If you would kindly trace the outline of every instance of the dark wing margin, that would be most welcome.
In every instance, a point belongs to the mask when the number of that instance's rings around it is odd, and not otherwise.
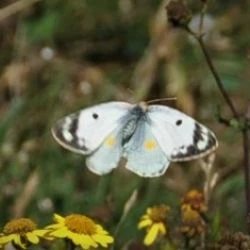
[[[209,130],[197,122],[195,124],[195,128],[192,135],[193,141],[190,145],[183,145],[178,148],[175,148],[170,156],[171,157],[171,161],[183,161],[196,159],[207,155],[213,152],[218,146],[218,142],[214,134]]]
[[[70,115],[57,121],[53,127],[51,129],[52,134],[54,138],[59,144],[65,148],[78,153],[84,153],[88,154],[89,150],[85,145],[84,139],[82,138],[77,137],[76,131],[77,131],[79,123],[79,113],[75,113],[75,114]]]

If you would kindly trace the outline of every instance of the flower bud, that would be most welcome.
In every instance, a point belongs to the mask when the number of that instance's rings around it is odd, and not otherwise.
[[[183,26],[187,26],[189,22],[191,19],[191,13],[187,6],[180,0],[176,0],[178,1],[170,1],[168,5],[166,7],[168,20],[173,26],[178,27]]]

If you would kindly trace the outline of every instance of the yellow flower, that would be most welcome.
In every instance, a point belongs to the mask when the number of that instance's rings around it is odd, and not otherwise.
[[[199,235],[205,231],[206,227],[205,221],[202,218],[200,214],[189,205],[187,204],[185,204],[181,206],[181,216],[182,224],[180,230],[184,235],[190,238],[196,236],[194,235]]]
[[[204,194],[194,189],[192,190],[190,190],[183,198],[181,202],[182,205],[187,204],[191,206],[192,208],[193,209],[200,213],[205,213],[207,210],[207,206],[205,202]]]
[[[72,214],[68,216],[64,217],[54,213],[54,219],[55,223],[46,227],[46,228],[50,230],[49,236],[55,238],[65,238],[71,240],[74,245],[79,246],[84,249],[89,249],[93,247],[95,248],[99,245],[106,248],[108,244],[113,243],[113,237],[110,236],[107,231],[104,230],[101,226],[97,224],[91,219],[83,215],[77,214]]]
[[[170,209],[168,206],[164,205],[158,205],[160,206],[155,206],[147,209],[146,214],[142,216],[140,221],[138,224],[138,229],[140,229],[145,228],[147,231],[146,235],[144,239],[144,244],[147,246],[151,245],[160,237],[166,235],[167,231],[166,219]]]
[[[3,246],[9,243],[11,243],[18,248],[26,249],[28,244],[38,244],[40,240],[40,238],[46,238],[45,234],[49,231],[43,229],[39,230],[38,228],[37,230],[37,226],[31,219],[25,218],[20,218],[18,219],[14,219],[9,222],[4,226],[3,231],[0,235],[0,246]]]

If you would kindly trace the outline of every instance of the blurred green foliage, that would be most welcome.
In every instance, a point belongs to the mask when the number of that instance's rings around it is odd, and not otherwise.
[[[99,177],[89,172],[84,163],[84,157],[64,150],[52,139],[50,128],[54,121],[62,116],[93,104],[114,99],[125,100],[136,100],[143,82],[133,82],[137,67],[144,63],[150,50],[155,53],[147,60],[157,61],[154,72],[147,78],[152,80],[144,99],[178,96],[177,105],[213,129],[218,136],[220,144],[213,171],[219,174],[219,180],[211,195],[209,215],[212,219],[213,236],[216,240],[224,228],[242,231],[246,230],[245,216],[244,183],[242,173],[242,152],[240,136],[236,131],[219,124],[215,119],[216,105],[220,106],[223,113],[229,114],[205,62],[199,47],[185,33],[168,28],[165,21],[157,23],[161,0],[116,1],[78,0],[71,1],[45,0],[32,5],[26,9],[0,22],[0,73],[0,181],[1,189],[0,204],[1,208],[0,221],[2,225],[11,218],[17,216],[29,216],[43,226],[50,221],[54,212],[65,214],[76,212],[90,214],[114,231],[121,218],[125,204],[134,190],[138,189],[138,199],[119,229],[118,245],[142,237],[136,226],[141,215],[149,205],[166,203],[172,207],[172,220],[170,228],[178,224],[180,198],[190,188],[203,189],[205,178],[198,163],[173,164],[164,176],[155,180],[142,179],[127,171],[119,168],[107,176]],[[243,1],[210,1],[208,11],[215,23],[213,27],[217,35],[211,36],[207,43],[210,54],[228,91],[242,114],[246,111],[250,96],[249,71],[249,49],[250,39],[249,26],[250,18],[249,11],[250,3]],[[201,7],[199,1],[189,1],[195,15]],[[173,71],[184,80],[175,82],[171,75]],[[37,185],[31,185],[34,172],[37,174]],[[152,68],[147,68],[145,75],[150,74]],[[6,1],[2,9],[13,1]],[[137,79],[144,79],[142,75]]]

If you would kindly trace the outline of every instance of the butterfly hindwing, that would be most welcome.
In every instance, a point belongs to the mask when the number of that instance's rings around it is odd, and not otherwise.
[[[122,150],[121,149],[121,142],[118,135],[119,133],[119,129],[117,129],[117,130],[108,135],[108,136],[103,142],[100,147],[89,156],[87,157],[86,164],[89,169],[93,172],[99,175],[107,174],[108,173],[117,166],[121,157]]]
[[[88,108],[82,110],[82,111],[72,114],[61,119],[52,127],[52,133],[55,139],[64,147],[72,151],[79,153],[85,154],[89,154],[95,151],[102,143],[109,134],[113,132],[116,128],[120,126],[120,119],[127,114],[130,109],[132,105],[128,103],[122,102],[111,102],[98,105]]]
[[[165,106],[157,105],[153,105],[149,107],[148,115],[151,122],[151,126],[153,133],[161,147],[168,156],[171,161],[182,161],[194,159],[201,157],[215,150],[218,144],[215,135],[208,129],[190,117],[179,111]]]
[[[149,124],[143,121],[139,121],[136,129],[133,135],[126,145],[124,145],[124,150],[125,158],[127,159],[126,168],[139,175],[145,177],[154,177],[162,175],[166,170],[169,164],[169,162],[165,154],[160,147],[156,139],[152,133]]]

